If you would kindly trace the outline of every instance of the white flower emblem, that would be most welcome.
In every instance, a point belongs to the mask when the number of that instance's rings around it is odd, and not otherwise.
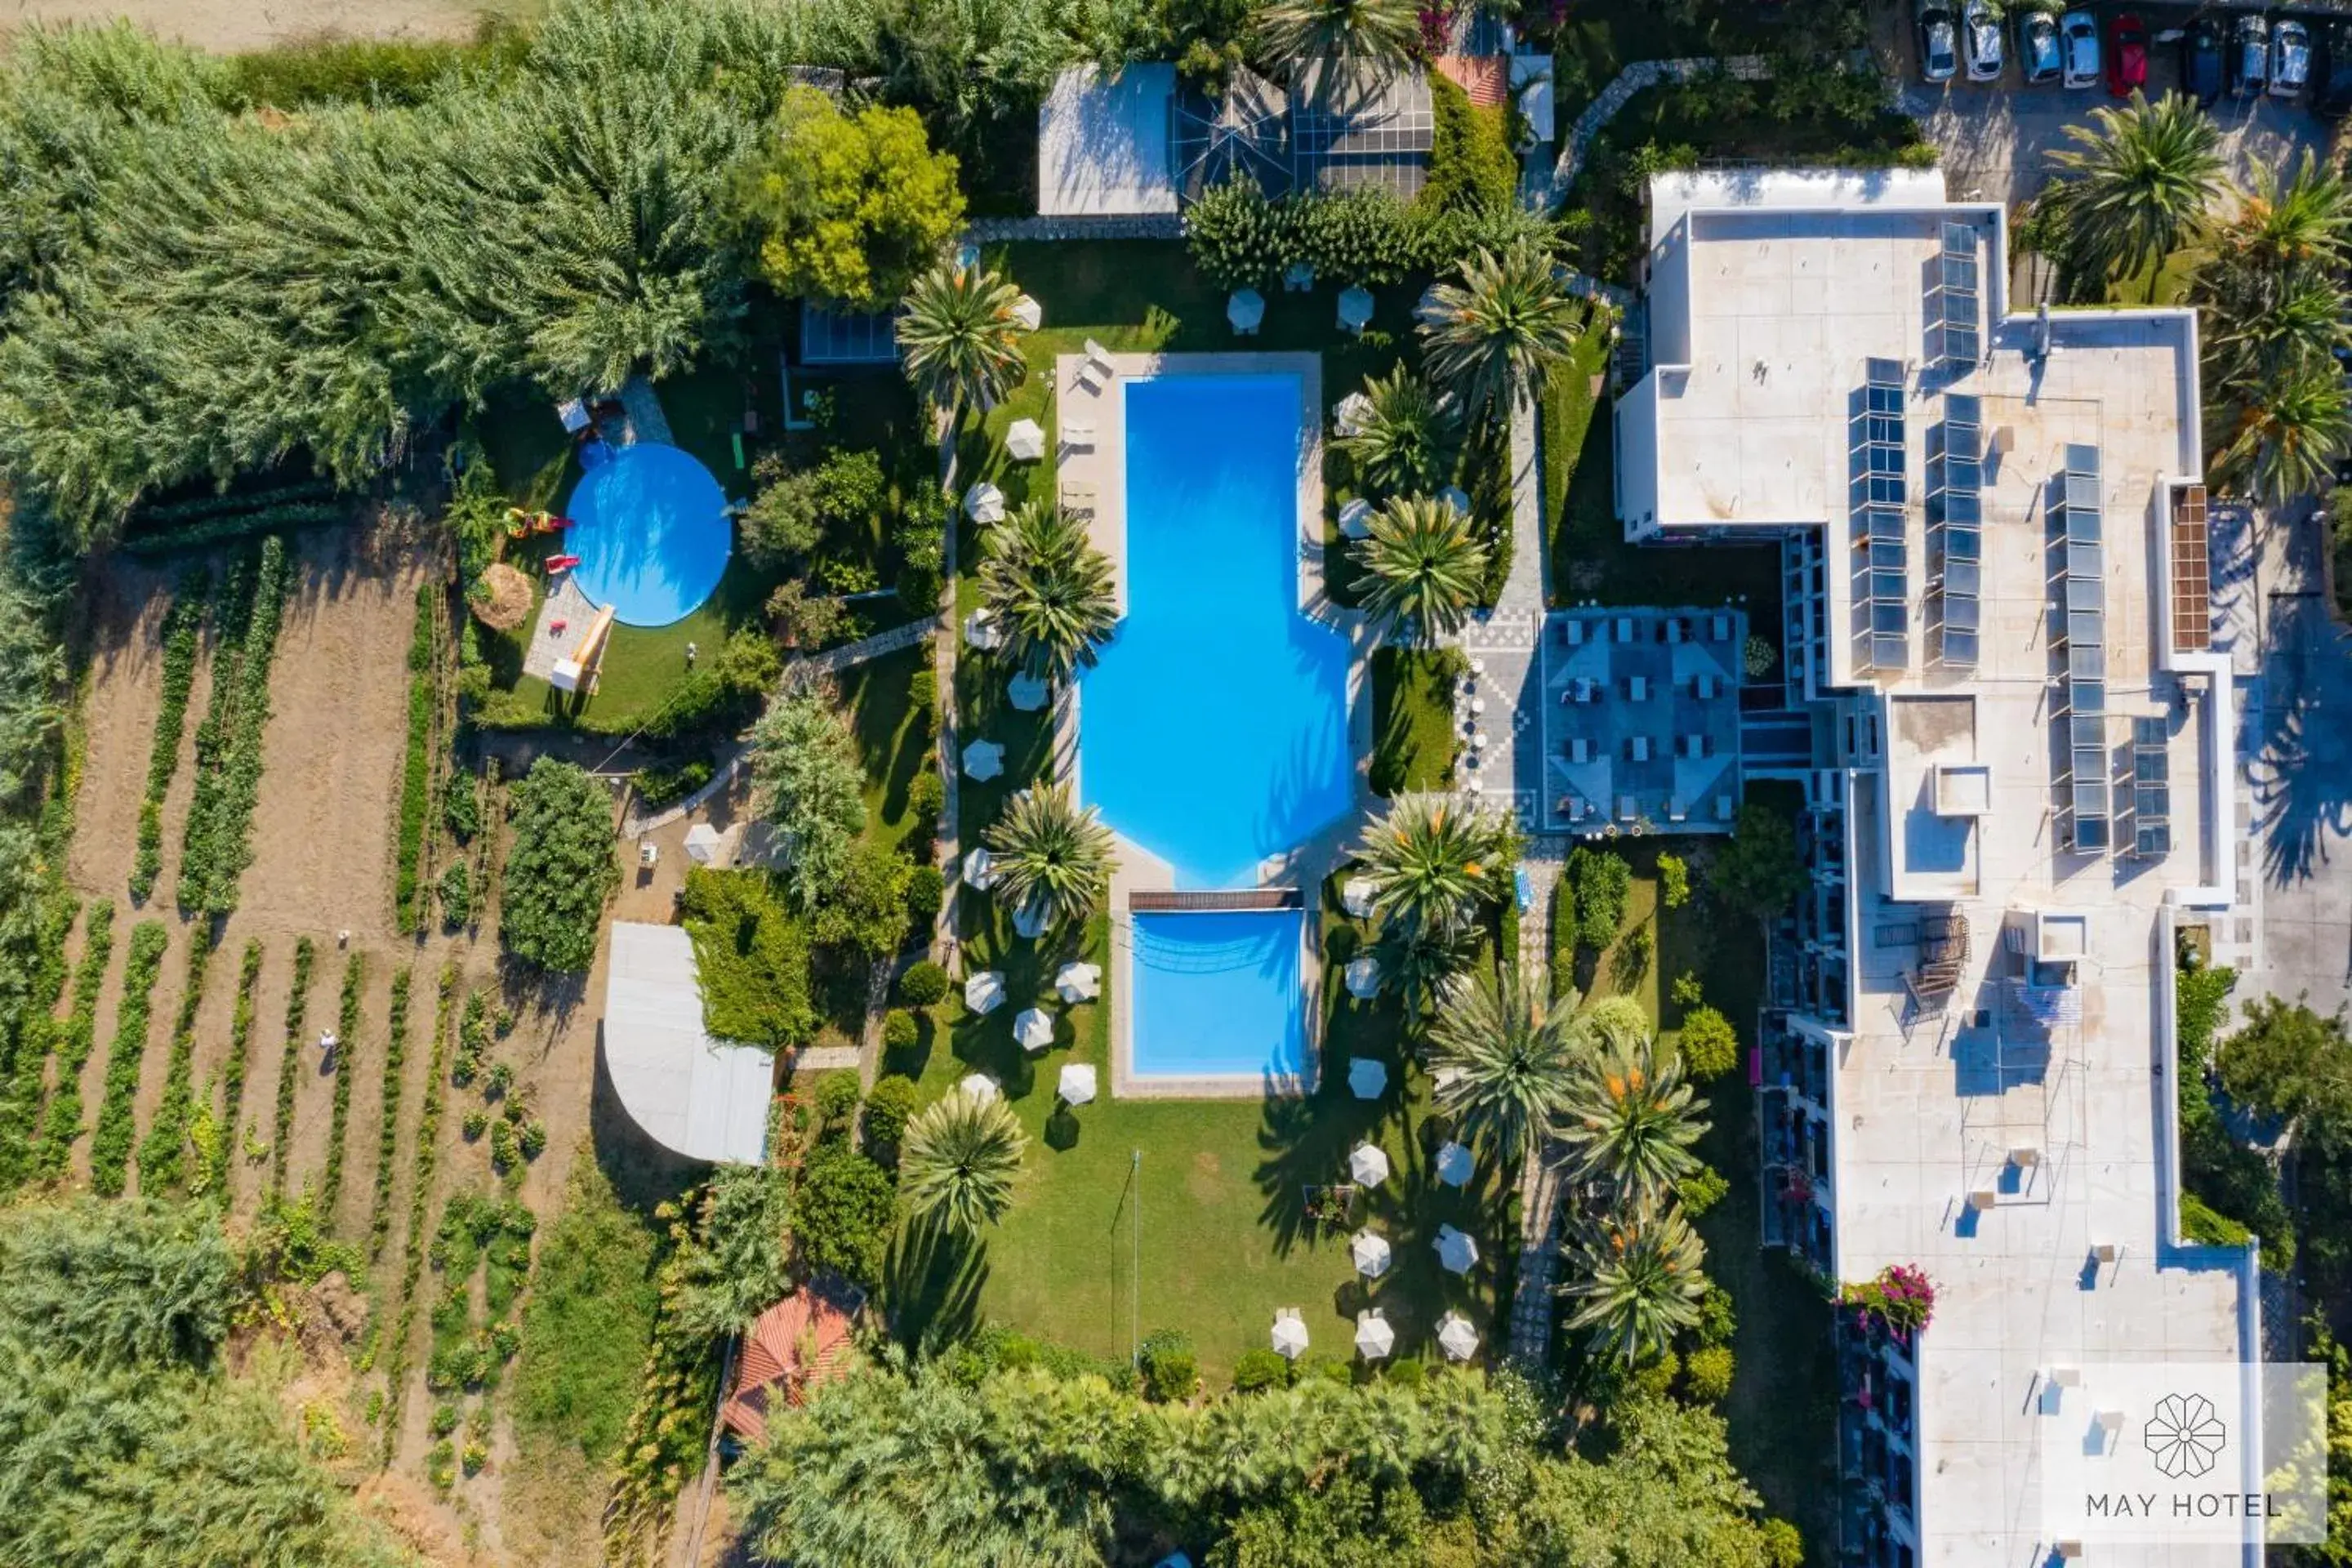
[[[2169,1479],[2201,1478],[2211,1470],[2226,1440],[2226,1429],[2210,1401],[2201,1394],[2168,1394],[2158,1402],[2145,1428],[2144,1440],[2159,1471]]]

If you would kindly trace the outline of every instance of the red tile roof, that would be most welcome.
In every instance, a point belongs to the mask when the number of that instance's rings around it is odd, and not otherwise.
[[[855,1301],[825,1294],[812,1287],[803,1289],[764,1311],[745,1334],[732,1390],[720,1415],[723,1425],[747,1439],[763,1438],[773,1390],[780,1384],[786,1405],[797,1405],[806,1384],[837,1373],[849,1350]],[[804,1348],[810,1353],[807,1366],[801,1363]]]
[[[1449,55],[1439,56],[1434,62],[1439,72],[1462,88],[1475,106],[1493,109],[1508,103],[1508,60],[1503,56]]]

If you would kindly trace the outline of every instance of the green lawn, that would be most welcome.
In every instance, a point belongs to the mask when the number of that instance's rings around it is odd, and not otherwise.
[[[1370,779],[1371,790],[1386,797],[1406,792],[1450,787],[1457,747],[1451,688],[1467,665],[1459,650],[1406,649],[1384,646],[1375,650],[1370,660],[1374,745]]]
[[[929,668],[932,652],[929,642],[851,668],[837,681],[844,705],[847,708],[866,780],[864,795],[868,815],[867,836],[892,846],[904,841],[922,825],[908,808],[909,784],[930,756],[932,739],[927,725],[918,721],[911,701],[912,681],[918,671]]]

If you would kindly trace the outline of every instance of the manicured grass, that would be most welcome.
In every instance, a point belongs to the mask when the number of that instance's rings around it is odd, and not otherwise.
[[[927,723],[917,717],[912,701],[912,684],[918,672],[930,668],[933,649],[928,643],[851,668],[838,679],[839,692],[851,717],[853,731],[866,780],[864,795],[868,815],[867,836],[887,844],[901,844],[922,825],[908,808],[908,788],[931,754],[932,737]]]
[[[1374,749],[1370,765],[1370,788],[1381,795],[1451,787],[1456,748],[1451,687],[1466,668],[1466,658],[1457,649],[1408,649],[1383,645],[1371,656]]]

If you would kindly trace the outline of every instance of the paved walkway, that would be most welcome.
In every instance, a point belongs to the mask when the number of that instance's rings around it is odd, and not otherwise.
[[[1557,1237],[1559,1191],[1566,1151],[1557,1141],[1548,1141],[1538,1158],[1523,1168],[1521,1192],[1522,1233],[1515,1293],[1509,1313],[1509,1358],[1516,1363],[1538,1367],[1547,1361],[1551,1339],[1559,1255]],[[1524,983],[1549,995],[1550,982],[1552,906],[1559,892],[1567,840],[1556,837],[1530,839],[1521,862],[1534,884],[1536,896],[1520,920],[1518,955]]]
[[[523,661],[523,674],[543,680],[550,679],[557,663],[580,644],[597,611],[570,574],[566,574],[554,591],[546,596]]]

